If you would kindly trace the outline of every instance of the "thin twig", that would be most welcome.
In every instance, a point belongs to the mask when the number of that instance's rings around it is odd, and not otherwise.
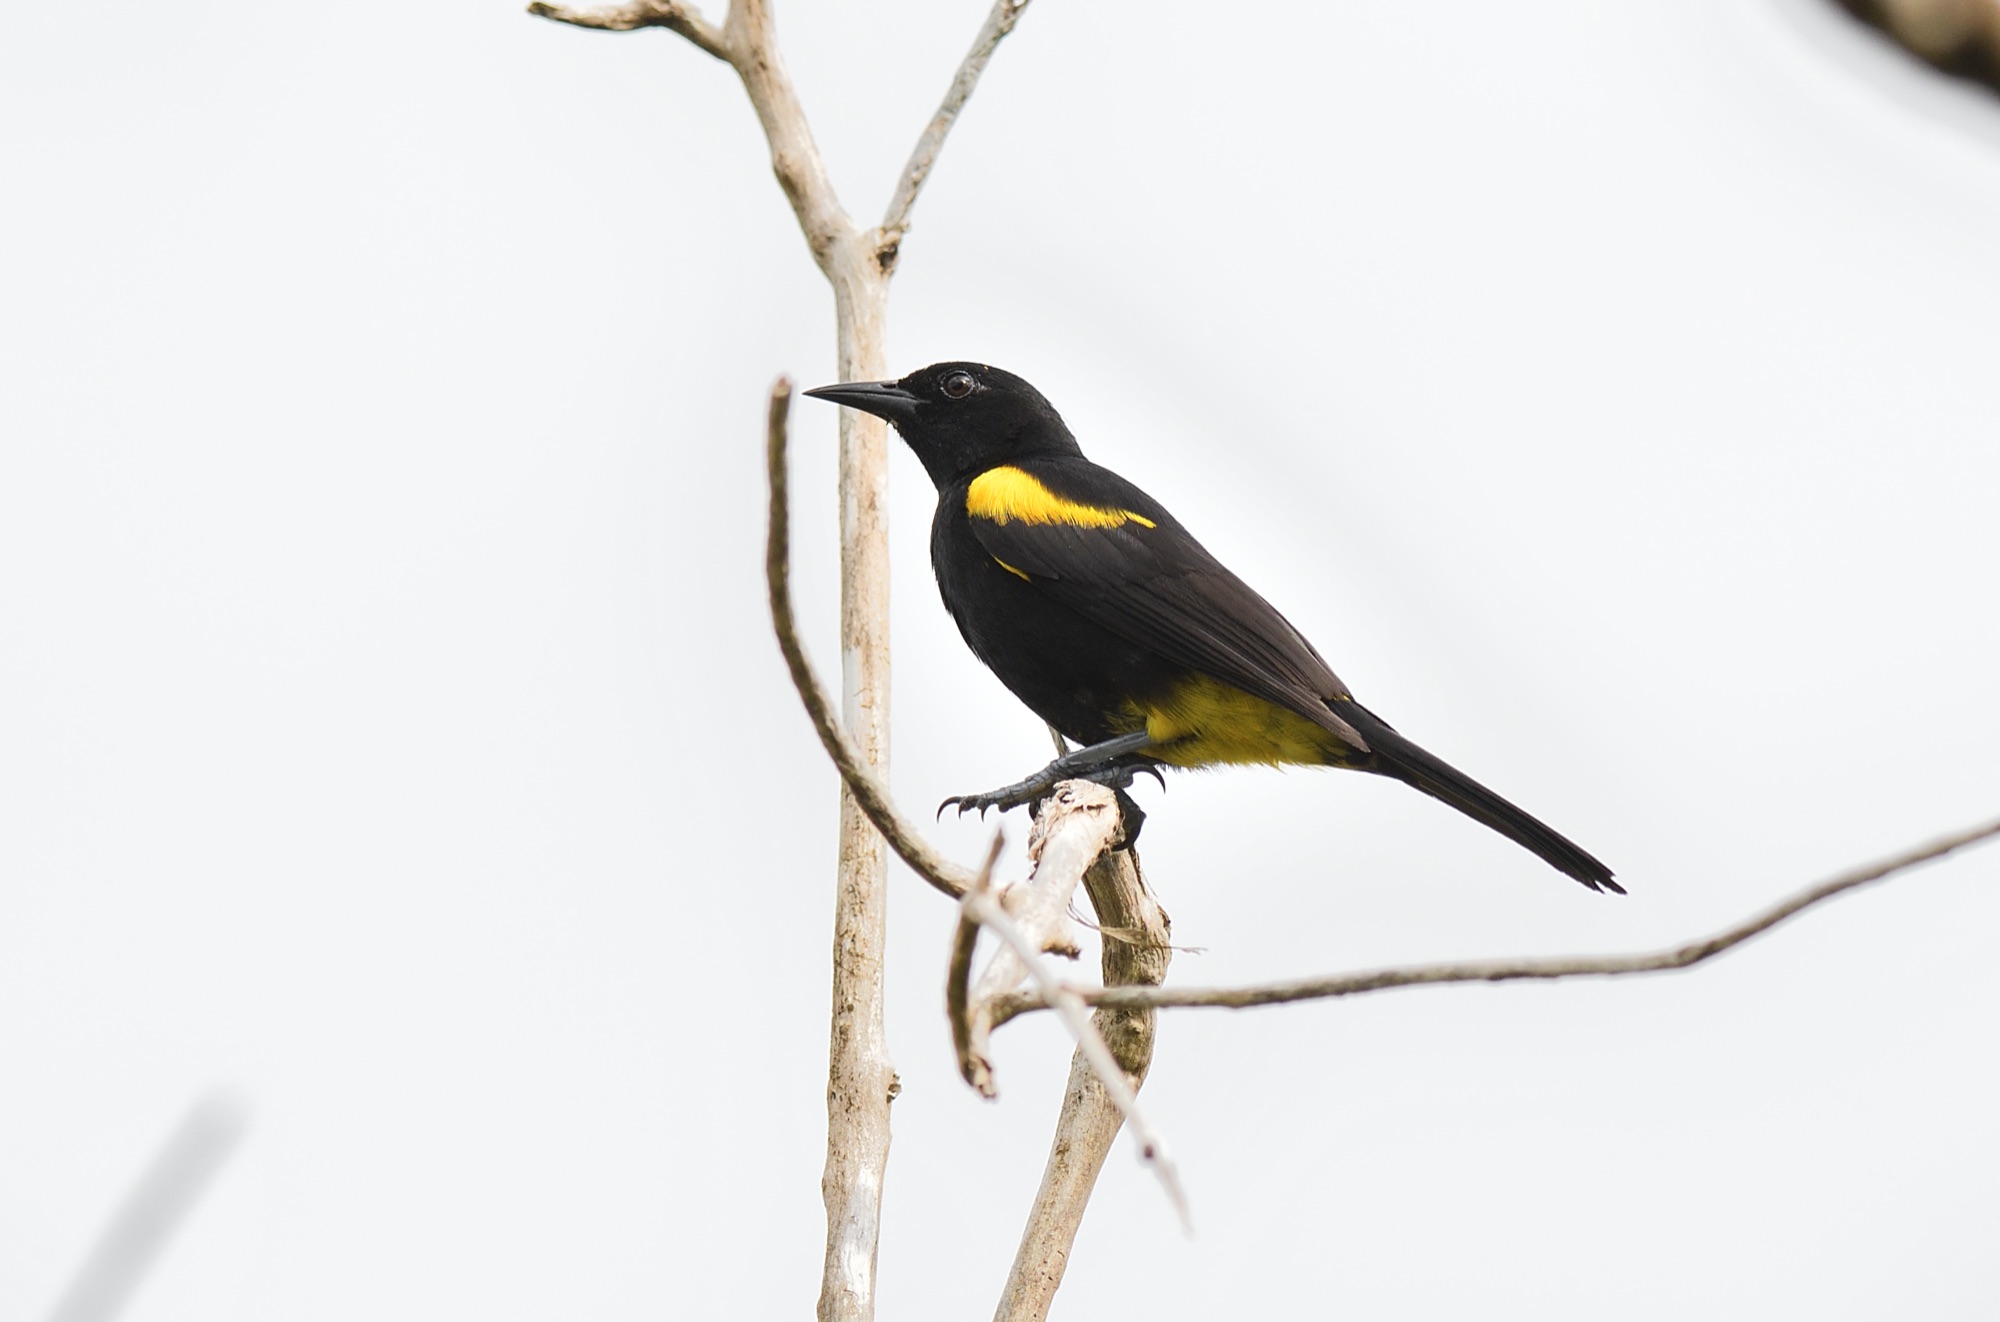
[[[709,23],[692,7],[666,0],[644,0],[607,10],[584,11],[572,9],[568,6],[535,0],[526,11],[531,15],[586,29],[624,32],[649,27],[662,27],[678,33],[700,49],[725,62],[733,62],[721,32]]]
[[[1243,1008],[1355,995],[1412,985],[1611,976],[1668,971],[1690,967],[1725,952],[1831,898],[2000,836],[2000,819],[1913,848],[1888,859],[1845,872],[1718,933],[1664,951],[1623,955],[1492,960],[1403,967],[1232,988],[1136,988],[1068,989],[1086,1004],[1126,1008],[1145,1006]],[[1029,994],[1010,997],[995,1006],[994,1028],[1021,1013],[1048,1008],[1048,997]]]
[[[805,653],[797,634],[789,583],[788,415],[792,383],[782,376],[771,388],[767,433],[767,458],[770,498],[766,568],[773,627],[795,686],[823,746],[856,801],[895,852],[922,878],[953,899],[966,894],[974,875],[938,854],[899,812],[882,783],[853,746],[834,711],[832,702]]]
[[[881,247],[878,258],[886,268],[893,265],[897,248],[908,228],[911,210],[935,163],[945,140],[1001,40],[1013,29],[1030,0],[997,0],[955,75],[939,108],[914,147],[880,227]]]

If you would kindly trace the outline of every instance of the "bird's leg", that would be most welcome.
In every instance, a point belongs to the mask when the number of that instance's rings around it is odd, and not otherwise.
[[[1117,737],[1063,754],[1036,773],[1016,783],[989,792],[948,798],[940,805],[939,814],[955,805],[961,813],[975,808],[983,815],[988,808],[1006,810],[1041,799],[1063,780],[1083,779],[1121,790],[1130,784],[1134,774],[1142,770],[1159,775],[1149,762],[1126,760],[1151,745],[1153,741],[1143,730]]]

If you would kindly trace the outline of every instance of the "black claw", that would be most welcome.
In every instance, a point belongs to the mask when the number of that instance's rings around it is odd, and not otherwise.
[[[1135,846],[1147,815],[1123,789],[1115,789],[1114,793],[1120,809],[1124,835],[1124,842],[1121,848],[1128,850]]]
[[[1013,805],[1002,793],[988,793],[949,797],[940,804],[937,815],[940,819],[945,810],[955,807],[959,816],[976,809],[983,820],[989,809],[999,807],[1004,811]]]

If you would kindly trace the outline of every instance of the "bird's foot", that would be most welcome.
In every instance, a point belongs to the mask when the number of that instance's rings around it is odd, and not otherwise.
[[[968,811],[977,810],[983,818],[988,809],[997,808],[1004,812],[1045,797],[1054,784],[1037,775],[993,791],[945,798],[936,812],[939,817],[948,809],[955,807],[961,816]]]
[[[1003,812],[1044,798],[1062,781],[1075,779],[1088,780],[1120,791],[1129,786],[1136,772],[1145,771],[1164,783],[1156,766],[1148,761],[1132,760],[1132,756],[1150,744],[1150,738],[1142,732],[1122,736],[1067,753],[1025,779],[989,792],[947,798],[938,809],[939,817],[948,808],[956,807],[960,815],[975,808],[983,816],[988,809],[997,808]]]

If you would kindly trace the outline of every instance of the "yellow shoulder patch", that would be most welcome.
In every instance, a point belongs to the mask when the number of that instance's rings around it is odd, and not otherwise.
[[[1132,522],[1151,529],[1156,523],[1131,511],[1100,508],[1065,499],[1055,494],[1029,473],[1010,465],[990,469],[974,479],[967,490],[967,514],[1004,525],[1013,519],[1027,524],[1056,524],[1092,528],[1113,528]]]

